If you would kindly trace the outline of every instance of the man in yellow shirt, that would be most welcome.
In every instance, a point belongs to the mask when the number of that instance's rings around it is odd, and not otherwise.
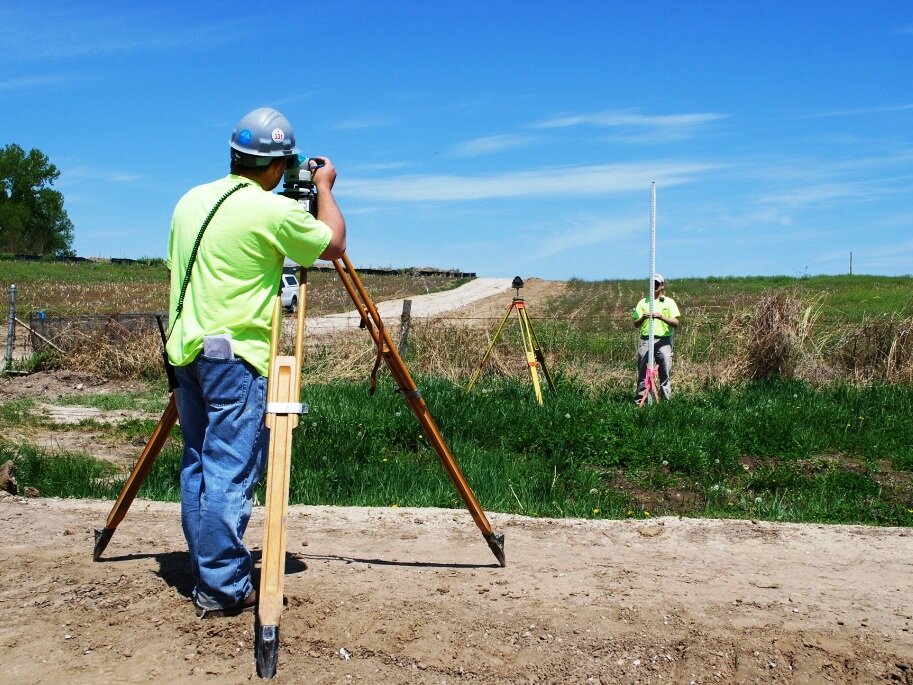
[[[654,360],[658,367],[660,387],[665,399],[670,400],[672,394],[670,381],[673,353],[672,336],[679,323],[680,312],[676,303],[672,298],[665,295],[665,278],[659,274],[655,274],[653,309],[651,313],[649,298],[643,298],[638,302],[633,311],[634,327],[640,329],[640,338],[638,348],[638,380],[636,394],[636,401],[640,402],[646,389],[647,366],[649,358],[649,332],[650,320],[653,319],[654,349]]]
[[[226,177],[191,189],[180,199],[173,214],[167,263],[171,272],[170,329],[166,350],[178,378],[177,406],[185,444],[181,472],[182,523],[195,584],[193,599],[200,615],[232,613],[254,606],[257,597],[250,578],[251,556],[242,539],[251,515],[253,493],[265,464],[269,438],[264,424],[272,313],[286,256],[307,267],[319,257],[329,260],[341,257],[345,249],[345,222],[332,194],[337,172],[328,158],[315,157],[312,180],[317,189],[317,218],[294,200],[273,193],[287,170],[301,162],[290,122],[276,110],[261,107],[242,117],[230,139],[231,171]]]

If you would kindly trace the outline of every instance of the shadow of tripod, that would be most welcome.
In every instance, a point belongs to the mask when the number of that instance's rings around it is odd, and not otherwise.
[[[539,379],[539,371],[540,367],[551,391],[555,393],[555,386],[547,366],[537,337],[532,327],[527,311],[525,301],[520,295],[520,290],[524,285],[524,281],[517,275],[513,280],[512,287],[516,289],[516,293],[496,331],[487,350],[467,387],[467,393],[471,391],[491,353],[511,313],[516,311],[520,324],[522,339],[526,356],[527,363],[537,401],[540,406],[544,405]]]

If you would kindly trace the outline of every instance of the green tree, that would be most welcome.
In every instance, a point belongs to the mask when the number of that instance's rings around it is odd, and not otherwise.
[[[44,153],[34,148],[27,153],[19,145],[11,144],[0,149],[0,252],[43,255],[72,256],[73,225],[64,208],[64,198],[60,192],[50,187],[61,174]]]

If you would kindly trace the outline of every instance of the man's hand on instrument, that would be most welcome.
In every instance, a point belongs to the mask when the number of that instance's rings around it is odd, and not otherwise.
[[[335,168],[329,158],[317,156],[309,159],[308,162],[311,172],[312,181],[318,190],[326,192],[332,190],[337,176]]]

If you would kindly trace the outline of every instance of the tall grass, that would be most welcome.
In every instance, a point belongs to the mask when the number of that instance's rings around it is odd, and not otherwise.
[[[905,386],[835,384],[819,389],[798,381],[749,382],[679,394],[674,401],[644,409],[636,407],[625,392],[597,392],[568,381],[559,382],[558,393],[546,393],[546,407],[537,406],[528,384],[504,379],[491,381],[471,394],[447,380],[419,379],[424,398],[484,509],[539,516],[618,517],[677,513],[694,516],[743,516],[780,520],[913,525],[913,450],[905,429],[913,408],[913,389]],[[463,507],[408,406],[386,379],[372,398],[365,383],[337,382],[305,387],[304,399],[311,407],[294,436],[290,502],[348,505]],[[21,481],[48,495],[113,497],[118,489],[110,471],[67,477],[45,476],[39,455],[19,454]],[[178,495],[179,449],[173,444],[157,462],[141,496],[175,500]],[[88,468],[80,462],[73,467],[80,475]]]
[[[682,323],[675,334],[675,385],[682,390],[697,390],[706,384],[772,376],[803,379],[818,383],[835,380],[913,382],[913,313],[910,277],[820,277],[804,278],[685,279],[670,283],[671,293],[680,302]],[[552,374],[606,390],[632,386],[636,340],[630,311],[642,291],[640,281],[571,281],[552,299],[536,304],[532,321]],[[162,382],[159,333],[151,316],[141,325],[128,327],[113,315],[100,327],[87,328],[75,322],[54,339],[66,354],[36,354],[28,368],[70,368],[115,378],[139,378]],[[143,300],[130,301],[128,293],[158,293],[156,309],[164,310],[168,291],[163,266],[79,265],[52,284],[48,265],[30,266],[36,273],[13,273],[26,279],[22,296],[48,295],[50,301],[77,303],[94,312],[135,310]],[[465,383],[474,372],[500,320],[452,319],[446,315],[413,321],[406,359],[411,371]],[[354,331],[330,338],[308,338],[309,357],[305,364],[307,380],[357,379],[364,376],[372,366],[377,351],[364,331]],[[523,378],[527,374],[517,322],[510,318],[484,370],[484,377]],[[397,277],[368,275],[363,280],[375,301],[454,286],[459,280],[403,274]],[[312,316],[352,307],[334,273],[311,273],[307,313]],[[93,296],[67,289],[85,286],[98,290]],[[393,335],[399,337],[399,321],[387,321]]]

